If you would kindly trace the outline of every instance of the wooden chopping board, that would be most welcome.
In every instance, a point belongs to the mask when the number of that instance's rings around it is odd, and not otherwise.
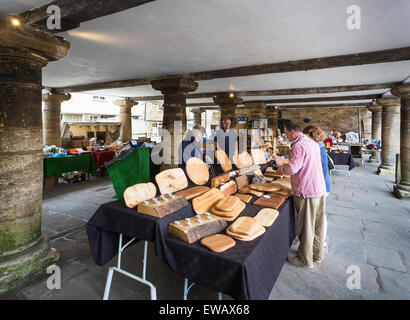
[[[254,163],[259,165],[260,164],[265,164],[267,163],[264,151],[265,150],[257,148],[252,148],[251,151],[251,153],[253,160]]]
[[[186,163],[186,171],[189,178],[194,184],[199,185],[203,185],[207,183],[209,179],[209,170],[207,164],[200,159],[196,157],[191,157]]]
[[[269,195],[274,196],[281,197],[286,199],[290,196],[292,195],[292,190],[288,188],[284,187],[283,188],[277,191],[269,193]]]
[[[171,169],[165,170],[159,173],[154,177],[158,185],[161,194],[173,193],[186,188],[188,185],[188,181],[184,171],[180,168]]]
[[[154,184],[150,182],[148,183],[142,183],[131,186],[126,189],[125,190],[123,194],[124,199],[126,206],[130,208],[134,208],[140,203],[144,201],[149,200],[155,197],[156,195],[156,188]]]
[[[228,212],[232,212],[235,208],[239,204],[240,200],[238,197],[232,196],[228,196],[223,199],[219,200],[215,205],[214,207],[216,210]]]
[[[249,187],[251,189],[259,191],[268,192],[273,192],[281,190],[283,188],[282,186],[275,183],[257,183],[255,184],[250,184]]]
[[[215,153],[215,158],[217,159],[221,166],[223,171],[226,172],[230,172],[228,171],[232,170],[232,165],[229,159],[224,150],[216,150]]]
[[[264,194],[264,192],[251,189],[249,187],[245,187],[238,190],[239,193],[250,194],[255,196],[260,197]]]
[[[245,236],[250,236],[256,233],[257,233],[260,228],[261,225],[259,221],[254,219],[254,218],[246,216],[242,216],[244,217],[240,217],[234,222],[230,225],[229,229],[231,232]]]
[[[216,188],[211,189],[200,196],[195,198],[193,198],[192,203],[193,208],[195,212],[199,215],[203,214],[210,211],[210,209],[214,206],[216,202],[224,198],[225,196],[222,191]]]
[[[263,210],[262,208],[254,218],[255,219],[260,222],[263,226],[268,227],[270,227],[274,222],[278,216],[279,215],[279,211],[275,209],[269,208],[264,208]]]
[[[239,198],[242,201],[246,203],[249,203],[252,199],[252,195],[247,194],[243,194],[237,193],[234,195]]]
[[[291,185],[290,176],[286,176],[283,178],[274,180],[274,183],[276,183],[288,188],[291,189]]]
[[[238,190],[239,189],[241,189],[247,186],[248,186],[249,183],[248,178],[246,175],[241,175],[243,176],[239,176],[235,178],[235,182],[236,182]]]
[[[218,253],[223,252],[235,246],[236,242],[230,237],[226,235],[220,234],[215,234],[201,239],[200,244],[208,248],[212,251]]]
[[[226,234],[236,239],[243,241],[251,241],[255,239],[265,233],[266,229],[261,224],[260,227],[257,231],[257,232],[250,236],[246,236],[232,232],[229,226],[226,230]]]
[[[237,192],[237,186],[235,181],[233,180],[230,181],[219,187],[219,188],[224,194],[227,197]]]
[[[189,200],[193,198],[201,195],[210,190],[210,188],[206,186],[197,186],[190,188],[179,191],[174,194],[177,196],[181,196],[183,197],[187,200]]]
[[[253,162],[252,156],[246,151],[243,152],[235,155],[234,158],[234,163],[237,168],[240,169],[252,166]]]
[[[271,198],[265,198],[263,195],[252,204],[263,207],[277,209],[284,203],[285,199],[280,197],[268,196]]]
[[[211,210],[211,214],[212,213],[223,218],[224,220],[228,221],[232,221],[236,219],[237,217],[246,207],[245,202],[244,204],[241,200],[237,206],[236,206],[232,212],[227,212],[218,210],[213,207]]]

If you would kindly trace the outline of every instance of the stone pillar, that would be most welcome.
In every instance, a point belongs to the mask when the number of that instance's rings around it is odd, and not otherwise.
[[[43,145],[53,145],[61,147],[61,103],[70,99],[72,95],[68,94],[57,94],[52,92],[41,95],[44,103],[43,116]]]
[[[372,112],[372,139],[376,139],[380,141],[381,140],[382,122],[382,107],[380,106],[374,105],[376,106],[372,106],[368,107],[368,110]],[[373,151],[371,156],[370,158],[370,162],[372,162],[379,163],[380,161],[379,152],[377,151]]]
[[[269,128],[272,128],[274,136],[276,137],[276,130],[278,127],[278,107],[276,106],[270,106],[272,107],[267,107],[267,111],[268,125]]]
[[[378,175],[395,175],[395,168],[396,154],[400,152],[400,99],[396,98],[380,98],[375,100],[377,104],[382,106],[382,151],[381,158],[382,162],[378,169]]]
[[[236,109],[237,105],[242,103],[244,99],[240,98],[236,93],[221,92],[223,93],[219,93],[213,97],[214,102],[220,106],[221,110],[220,124],[220,128],[224,127],[223,126],[222,123],[225,118],[230,118],[231,120],[231,127],[235,129],[237,124],[236,111]]]
[[[127,142],[132,139],[132,127],[131,114],[131,110],[134,105],[138,105],[138,102],[135,101],[129,98],[127,98],[123,100],[118,100],[114,101],[114,104],[118,105],[120,108],[120,113],[119,117],[121,124],[121,126],[119,140],[124,143]]]
[[[164,110],[163,123],[163,129],[165,129],[171,134],[170,149],[164,143],[163,155],[165,159],[171,159],[171,163],[165,163],[161,164],[161,170],[178,167],[178,160],[175,156],[176,151],[179,147],[187,127],[186,124],[186,95],[190,92],[194,91],[198,88],[198,83],[192,80],[180,77],[182,78],[176,78],[160,80],[155,80],[150,83],[155,90],[161,91],[164,96],[164,102],[163,106]],[[182,128],[178,128],[178,122],[182,124]]]
[[[267,108],[265,103],[263,102],[251,102],[249,103],[244,103],[245,107],[245,109],[248,109],[249,111],[250,117],[249,121],[263,119],[268,119],[267,112]]]
[[[18,285],[30,276],[43,272],[49,265],[55,263],[59,259],[59,254],[49,246],[48,240],[41,232],[42,194],[43,189],[42,120],[42,69],[50,60],[57,60],[65,56],[70,44],[63,39],[46,33],[23,26],[14,26],[8,21],[0,20],[0,177],[0,292],[6,291]]]
[[[401,97],[401,107],[400,142],[400,182],[395,188],[394,192],[397,197],[401,198],[410,199],[410,84],[406,84],[394,88],[391,92],[395,95]]]
[[[194,125],[202,125],[202,113],[203,113],[206,111],[202,109],[191,109],[191,111],[194,115]]]

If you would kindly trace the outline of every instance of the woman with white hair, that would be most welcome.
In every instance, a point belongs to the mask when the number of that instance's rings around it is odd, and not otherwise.
[[[192,131],[188,133],[186,139],[183,140],[180,147],[179,159],[180,159],[179,163],[179,167],[185,169],[185,165],[189,158],[193,157],[197,157],[206,162],[211,163],[211,159],[209,157],[203,149],[203,139],[206,132],[204,127],[200,125],[195,125],[192,130]]]

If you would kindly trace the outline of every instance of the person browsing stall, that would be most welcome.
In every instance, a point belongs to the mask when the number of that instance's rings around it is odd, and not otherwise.
[[[237,152],[237,144],[238,136],[235,129],[231,128],[231,119],[226,117],[223,121],[223,127],[217,131],[216,135],[214,139],[215,146],[215,150],[224,150],[230,161],[233,163],[233,157]]]

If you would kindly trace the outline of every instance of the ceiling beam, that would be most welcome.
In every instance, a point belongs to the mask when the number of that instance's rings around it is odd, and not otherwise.
[[[38,29],[52,33],[58,33],[78,28],[82,22],[89,21],[94,19],[139,6],[154,0],[82,0],[54,0],[47,4],[23,13],[19,16],[25,24],[30,25]],[[61,18],[61,29],[47,29],[47,20],[50,15],[47,11],[47,8],[52,5],[56,5],[60,8]]]
[[[266,107],[273,107],[278,106],[280,110],[281,109],[301,109],[320,108],[341,108],[352,107],[350,108],[357,107],[367,107],[373,104],[371,103],[344,103],[342,104],[312,104],[288,105],[269,105]]]
[[[246,66],[226,69],[199,72],[155,78],[156,79],[179,77],[183,76],[196,81],[238,77],[280,73],[288,72],[313,70],[331,68],[383,63],[410,60],[410,47],[400,48],[385,50],[343,55],[317,58],[291,61],[276,63]],[[106,82],[66,87],[54,88],[59,92],[72,92],[96,90],[144,85],[149,85],[153,78],[142,78],[136,79]]]

